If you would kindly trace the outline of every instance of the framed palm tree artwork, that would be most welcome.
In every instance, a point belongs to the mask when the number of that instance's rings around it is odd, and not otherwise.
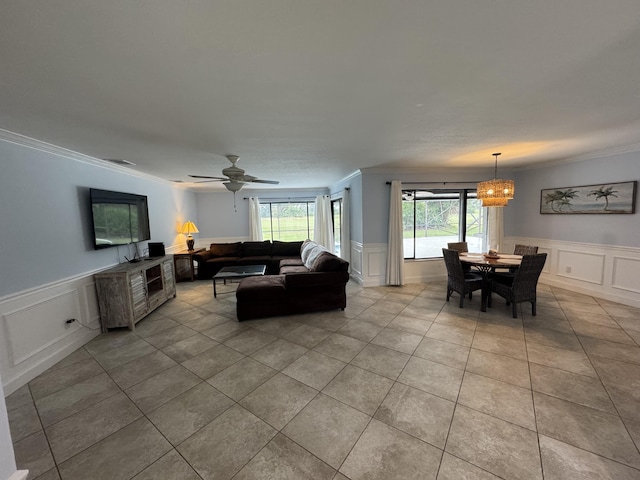
[[[583,186],[541,189],[540,214],[631,214],[635,213],[637,181],[610,183]]]

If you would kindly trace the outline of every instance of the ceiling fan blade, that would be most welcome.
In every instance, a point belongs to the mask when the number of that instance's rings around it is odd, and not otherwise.
[[[268,180],[254,179],[250,182],[256,183],[275,184],[279,184],[279,181]]]
[[[219,182],[223,182],[226,180],[222,179],[213,179],[211,180],[205,180],[190,182],[193,183],[208,183]]]
[[[228,178],[220,177],[207,176],[195,175],[188,175],[188,176],[193,178],[210,179],[220,180],[224,181],[228,180]]]

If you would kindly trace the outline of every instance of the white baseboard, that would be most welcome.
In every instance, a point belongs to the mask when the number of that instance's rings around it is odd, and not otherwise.
[[[26,480],[28,476],[29,471],[27,470],[19,470],[15,472],[9,477],[5,480]]]

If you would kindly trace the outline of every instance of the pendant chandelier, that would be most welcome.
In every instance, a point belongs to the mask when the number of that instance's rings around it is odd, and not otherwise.
[[[515,185],[513,180],[497,179],[497,161],[498,157],[502,153],[493,153],[495,160],[494,179],[492,180],[480,182],[477,185],[477,198],[481,200],[483,207],[502,207],[507,206],[509,200],[514,198]]]

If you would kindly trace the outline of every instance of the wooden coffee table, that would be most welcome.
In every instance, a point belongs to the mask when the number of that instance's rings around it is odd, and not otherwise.
[[[226,280],[240,279],[253,276],[261,276],[265,275],[266,269],[266,265],[247,265],[243,266],[224,267],[215,274],[213,278],[213,282],[214,298],[217,298],[216,281],[221,279],[226,286]]]

